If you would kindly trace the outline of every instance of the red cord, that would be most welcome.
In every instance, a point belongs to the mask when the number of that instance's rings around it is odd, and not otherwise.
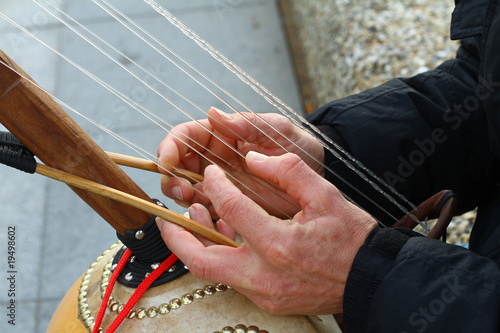
[[[94,325],[93,333],[97,333],[102,322],[111,293],[112,290],[117,278],[129,259],[132,253],[128,248],[122,256],[109,281],[106,291],[101,304],[99,312]]]
[[[151,273],[148,277],[144,279],[128,301],[122,310],[107,330],[106,333],[113,333],[123,321],[138,301],[143,294],[155,280],[178,260],[177,256],[175,254],[171,254],[166,260]],[[127,249],[120,260],[111,277],[109,282],[94,326],[93,333],[97,333],[101,325],[112,290],[118,276],[130,257],[132,253],[129,249]]]

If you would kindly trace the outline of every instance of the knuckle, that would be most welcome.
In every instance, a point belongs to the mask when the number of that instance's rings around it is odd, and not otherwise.
[[[285,312],[283,308],[286,304],[282,302],[281,297],[275,296],[275,297],[263,299],[258,301],[256,304],[261,308],[267,312],[273,315],[281,315],[285,314]]]
[[[209,259],[205,257],[198,257],[193,259],[190,263],[189,269],[192,274],[196,277],[202,280],[211,280],[212,271],[211,267],[212,267],[211,263]]]
[[[238,213],[238,201],[239,201],[237,197],[230,197],[226,196],[220,200],[217,204],[216,210],[219,216],[227,218],[228,217],[233,216]]]
[[[282,155],[282,159],[281,157],[278,167],[279,174],[296,173],[301,171],[303,164],[303,163],[299,156],[296,155],[291,153],[287,153],[287,154]]]

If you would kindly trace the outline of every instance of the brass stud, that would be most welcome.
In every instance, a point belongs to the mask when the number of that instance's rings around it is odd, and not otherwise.
[[[214,286],[208,285],[206,287],[205,285],[204,291],[206,295],[211,295],[215,294],[216,290]]]
[[[227,290],[227,286],[223,284],[217,284],[216,286],[216,290],[220,292],[226,291]]]
[[[247,333],[259,333],[260,330],[259,329],[257,326],[252,326],[254,325],[250,326],[247,329]]]
[[[137,317],[138,319],[142,319],[146,317],[146,310],[143,308],[139,308],[137,311]]]
[[[126,305],[122,304],[118,307],[117,313],[120,314],[123,310],[125,306]]]
[[[153,263],[152,265],[151,263],[151,268],[154,270],[158,268],[160,265],[160,263]]]
[[[176,298],[174,299],[172,299],[169,304],[170,304],[170,308],[176,310],[174,309],[178,309],[182,304],[182,301],[180,299]]]
[[[109,307],[112,312],[113,312],[117,311],[119,306],[119,302],[115,301],[113,301],[110,305]]]
[[[127,281],[131,281],[133,278],[133,274],[130,272],[125,275],[125,280]]]
[[[158,309],[159,309],[159,313],[163,315],[168,314],[170,311],[170,305],[168,304],[164,303],[160,305]]]
[[[242,324],[239,324],[235,326],[235,333],[245,333],[247,332],[247,328],[246,326]]]
[[[135,317],[136,315],[136,310],[132,309],[132,311],[131,309],[127,316],[127,318],[131,319]]]
[[[193,292],[194,297],[200,299],[204,297],[205,295],[205,293],[202,289],[198,289]]]
[[[81,317],[83,321],[87,320],[90,316],[91,313],[90,310],[85,310],[85,312],[84,310],[82,314],[81,312]]]
[[[133,263],[135,260],[135,256],[131,256],[128,261],[129,263]]]
[[[175,264],[171,266],[168,270],[169,273],[171,273],[175,271],[176,269],[176,265]]]
[[[188,293],[189,294],[186,294],[182,296],[182,300],[183,304],[187,305],[191,304],[194,300],[194,299],[193,295],[192,295]]]
[[[222,333],[234,333],[234,329],[232,327],[226,326],[228,327],[224,327],[222,330]]]
[[[150,318],[155,318],[158,313],[158,309],[156,307],[152,307],[147,310],[147,316]]]
[[[84,321],[85,328],[86,326],[87,328],[91,326],[93,323],[94,325],[94,319],[93,317],[89,317],[88,319]]]
[[[80,306],[80,312],[82,313],[86,311],[87,309],[88,311],[88,304],[86,303],[82,304]]]

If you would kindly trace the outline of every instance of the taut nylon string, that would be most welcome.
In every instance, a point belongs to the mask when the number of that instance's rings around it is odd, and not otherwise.
[[[248,74],[222,54],[155,1],[149,0],[143,0],[175,27],[209,54],[265,100],[301,128],[322,138],[319,142],[350,169],[380,193],[391,203],[397,207],[405,214],[410,213],[398,200],[414,209],[414,205],[388,185],[313,126],[308,124],[311,130],[304,126],[307,121]],[[189,79],[193,80],[215,97],[246,120],[248,119],[234,106],[208,86],[212,85],[243,108],[259,117],[259,115],[201,71],[166,46],[151,34],[108,2],[104,0],[94,0],[94,2],[118,22],[140,38],[169,62],[184,72]],[[207,131],[213,132],[195,119],[181,107],[177,105],[118,61],[118,57],[124,57],[134,65],[193,106],[206,114],[203,109],[138,64],[125,54],[117,49],[67,14],[58,9],[48,1],[42,1],[49,7],[45,7],[38,1],[33,1],[97,50],[105,55],[125,71],[176,109],[200,125]],[[25,33],[36,39],[80,71],[122,100],[128,105],[166,131],[175,127],[157,116],[141,105],[85,69],[42,41],[36,36],[0,12],[0,16]],[[154,161],[156,156],[150,153],[79,112],[63,103],[67,107],[128,146],[146,159]],[[354,187],[346,180],[305,151],[294,142],[282,136],[307,156],[352,188],[362,197],[376,206],[397,221],[397,218],[393,216],[377,203]],[[177,133],[171,133],[203,158],[208,159],[209,163],[216,164],[216,161],[209,159],[196,148],[188,137],[179,137]],[[268,133],[261,131],[285,152],[289,151],[280,144]],[[102,43],[118,55],[113,56],[102,47],[98,46],[97,42]],[[245,184],[227,172],[228,176],[232,178],[243,187],[252,192]],[[240,158],[244,158],[241,153],[231,146],[227,144]],[[254,192],[257,197],[271,205],[269,201],[258,194]],[[220,157],[223,169],[229,162]],[[271,124],[267,124],[269,128],[282,135]],[[223,138],[219,137],[216,133],[211,133],[223,142]],[[177,58],[184,66],[173,60]],[[201,82],[202,78],[209,83]],[[385,187],[387,191],[382,190],[381,186]],[[61,14],[68,19],[62,19]],[[170,56],[161,50],[165,50]],[[284,212],[275,207],[279,211]]]

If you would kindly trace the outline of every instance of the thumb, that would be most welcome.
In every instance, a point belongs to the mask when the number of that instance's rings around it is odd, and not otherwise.
[[[268,156],[252,151],[246,155],[246,162],[251,171],[261,178],[276,184],[293,198],[299,202],[302,209],[321,198],[342,196],[336,188],[311,168],[295,154],[289,153],[279,156]]]

